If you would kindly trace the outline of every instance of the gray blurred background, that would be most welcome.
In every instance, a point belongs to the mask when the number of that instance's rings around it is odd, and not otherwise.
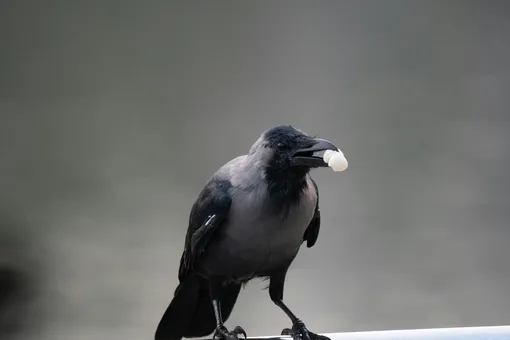
[[[323,226],[316,248],[303,249],[291,268],[285,294],[286,301],[311,328],[319,332],[507,324],[510,316],[510,170],[510,2],[501,1],[147,1],[3,1],[0,5],[0,212],[0,237],[3,243],[0,263],[26,274],[23,289],[33,285],[35,294],[23,294],[25,333],[37,329],[37,340],[150,339],[177,283],[177,272],[190,207],[208,177],[227,160],[244,153],[265,129],[277,124],[290,124],[338,143],[350,161],[350,169],[341,175],[325,170],[313,172],[321,192]],[[276,334],[290,322],[270,300],[264,284],[253,282],[243,291],[228,325],[241,324],[251,336]]]

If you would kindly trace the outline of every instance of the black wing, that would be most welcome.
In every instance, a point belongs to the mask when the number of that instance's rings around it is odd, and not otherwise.
[[[226,219],[228,215],[231,203],[231,198],[229,192],[232,184],[227,180],[223,180],[212,178],[206,185],[199,195],[196,201],[193,205],[190,213],[188,230],[186,235],[184,251],[182,255],[179,270],[179,279],[180,281],[192,271],[216,233]]]
[[[306,230],[304,234],[303,240],[307,242],[307,248],[313,247],[316,242],[319,234],[321,220],[319,204],[319,191],[317,185],[314,180],[310,178],[314,186],[315,190],[317,194],[317,201],[314,215]]]

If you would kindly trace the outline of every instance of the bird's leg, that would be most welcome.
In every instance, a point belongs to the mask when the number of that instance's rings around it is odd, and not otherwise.
[[[246,340],[247,335],[243,328],[239,326],[236,326],[233,331],[229,331],[224,325],[221,309],[220,295],[221,289],[220,284],[210,284],[210,294],[216,320],[216,329],[214,334],[213,339],[221,338],[225,340],[239,340],[239,335],[243,335]]]
[[[271,300],[289,317],[293,325],[291,329],[286,328],[282,331],[281,335],[290,335],[295,340],[330,340],[329,338],[309,331],[305,325],[286,305],[283,301],[283,295],[286,270],[270,277],[270,281],[269,292]]]

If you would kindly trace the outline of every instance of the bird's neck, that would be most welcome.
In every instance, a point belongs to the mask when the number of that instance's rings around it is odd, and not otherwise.
[[[307,182],[306,177],[309,171],[308,169],[294,169],[290,171],[281,171],[277,169],[275,170],[266,170],[265,175],[268,188],[268,192],[271,203],[274,207],[281,208],[299,203],[298,202],[307,186]]]

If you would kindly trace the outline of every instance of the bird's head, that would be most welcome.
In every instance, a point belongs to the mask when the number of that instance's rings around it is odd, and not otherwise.
[[[328,150],[339,152],[338,148],[333,144],[327,140],[313,137],[308,135],[302,131],[289,125],[281,125],[269,129],[264,132],[256,143],[251,147],[250,154],[256,154],[258,159],[262,160],[267,169],[274,172],[279,172],[289,174],[305,175],[311,168],[328,167],[328,163],[324,159],[324,153]]]

